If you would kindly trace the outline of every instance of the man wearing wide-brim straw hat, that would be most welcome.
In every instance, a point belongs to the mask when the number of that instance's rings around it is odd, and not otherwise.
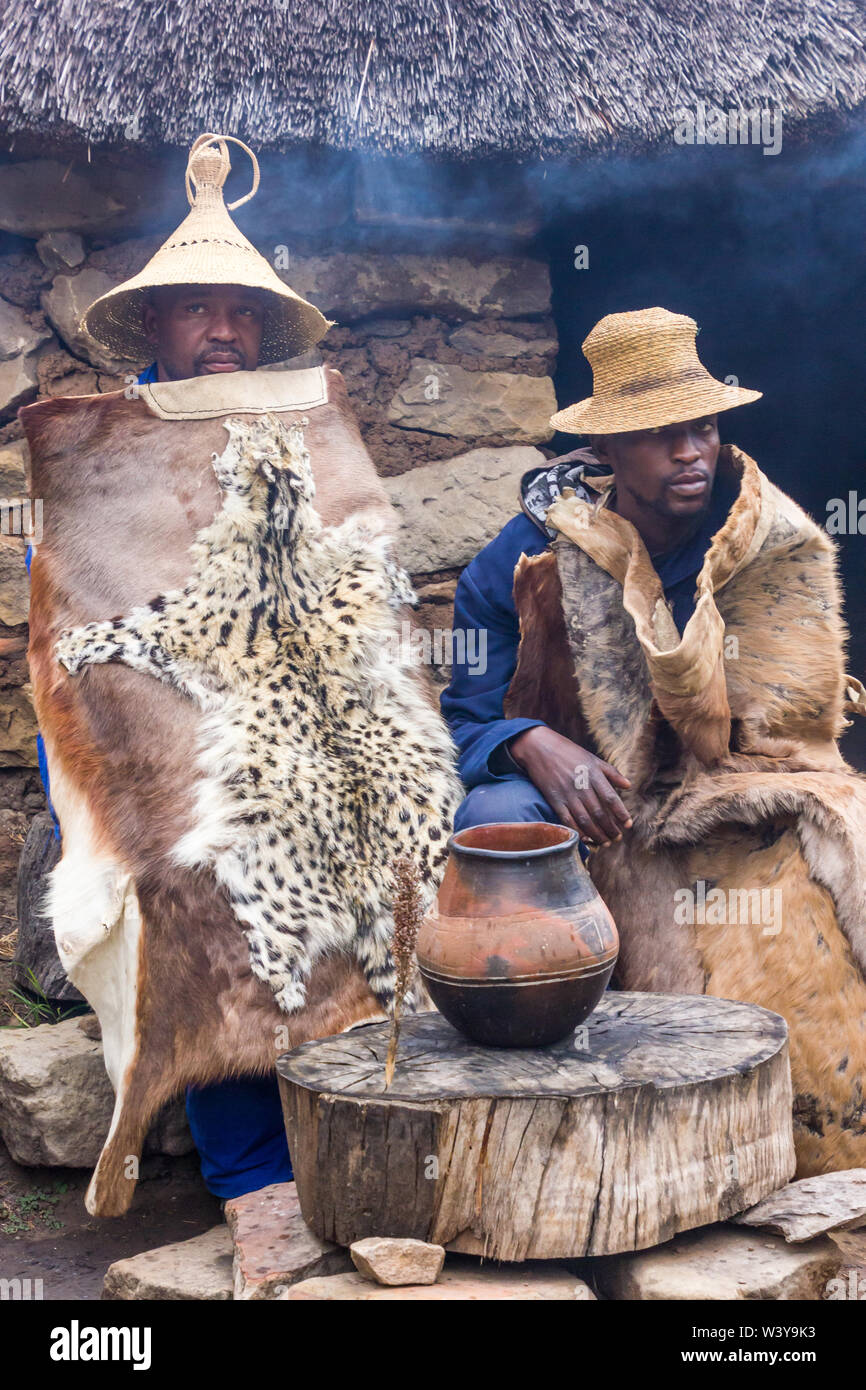
[[[290,359],[312,348],[331,325],[319,310],[286,286],[233,222],[223,200],[223,186],[230,170],[229,143],[237,145],[250,156],[253,167],[253,189],[228,207],[235,209],[254,195],[260,176],[255,156],[244,143],[229,136],[206,134],[197,139],[190,152],[185,186],[191,209],[184,221],[138,274],[97,299],[83,315],[82,327],[116,356],[132,361],[156,360],[137,377],[142,385],[235,373]],[[187,1111],[207,1184],[217,1197],[228,1198],[292,1177],[275,1077],[245,1077],[187,1092]],[[48,769],[44,747],[40,747],[40,767],[48,794]]]
[[[560,821],[580,831],[591,874],[618,925],[622,942],[616,977],[624,989],[704,993],[754,1002],[784,1015],[790,1028],[798,1175],[866,1164],[861,1082],[866,1068],[866,780],[846,765],[836,745],[851,713],[864,713],[864,686],[845,672],[845,631],[832,540],[745,455],[719,439],[719,415],[759,398],[759,393],[715,380],[697,358],[695,321],[657,307],[601,319],[583,345],[593,370],[593,395],[553,416],[555,427],[589,436],[592,445],[523,476],[521,511],[466,569],[458,582],[454,628],[486,631],[487,671],[458,664],[441,702],[461,751],[460,770],[467,790],[456,825],[528,820]]]
[[[541,555],[557,532],[546,520],[547,508],[569,488],[591,506],[611,508],[634,525],[649,551],[680,632],[694,610],[695,582],[711,538],[726,518],[737,491],[729,469],[716,474],[719,451],[718,414],[761,398],[761,393],[716,381],[699,360],[695,344],[697,325],[687,316],[655,308],[603,317],[582,346],[593,370],[593,395],[557,413],[550,422],[564,432],[588,435],[593,445],[523,475],[520,500],[522,510],[465,570],[456,593],[455,629],[480,627],[487,630],[487,672],[484,678],[458,667],[441,703],[461,752],[460,772],[469,791],[456,825],[515,819],[561,819],[579,830],[586,840],[600,845],[619,838],[631,820],[619,793],[628,783],[620,772],[586,748],[566,747],[562,736],[532,717],[503,717],[503,696],[515,670],[519,630],[512,592],[514,572],[521,555]]]

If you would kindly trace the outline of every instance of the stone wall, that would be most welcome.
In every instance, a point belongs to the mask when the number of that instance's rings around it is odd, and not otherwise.
[[[454,587],[460,570],[517,510],[517,482],[524,471],[542,462],[556,400],[551,379],[557,352],[547,264],[524,256],[371,251],[337,249],[318,255],[308,241],[280,274],[336,323],[318,348],[296,363],[327,362],[342,372],[368,448],[401,515],[401,554],[422,600],[421,623],[431,632],[430,658],[438,685],[447,680]],[[14,498],[24,493],[27,459],[15,411],[38,397],[108,391],[124,385],[127,374],[145,364],[114,360],[79,331],[79,316],[94,298],[140,268],[164,238],[111,241],[69,230],[42,231],[32,225],[33,238],[0,258],[0,498]],[[15,813],[8,830],[18,838],[28,818],[42,805],[36,772],[35,727],[24,658],[28,597],[22,537],[0,534],[0,805]],[[280,268],[279,248],[261,247]]]

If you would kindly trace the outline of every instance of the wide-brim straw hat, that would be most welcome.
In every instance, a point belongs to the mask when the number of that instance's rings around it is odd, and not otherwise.
[[[577,434],[620,433],[663,426],[719,413],[761,398],[762,393],[715,380],[699,360],[695,344],[698,329],[695,320],[657,307],[606,316],[594,327],[581,346],[593,370],[593,395],[553,415],[550,423],[559,430]]]
[[[238,229],[228,213],[253,197],[259,185],[259,164],[251,149],[235,137],[210,133],[200,136],[191,148],[186,173],[186,190],[191,209],[187,217],[138,274],[94,301],[82,318],[82,328],[114,354],[134,361],[153,357],[153,349],[143,330],[142,313],[148,292],[158,287],[189,285],[238,285],[264,292],[266,306],[259,359],[260,365],[282,361],[307,351],[317,343],[332,324],[320,311],[285,285],[268,262]],[[253,183],[249,193],[226,207],[222,189],[231,167],[228,141],[241,146],[253,163]]]

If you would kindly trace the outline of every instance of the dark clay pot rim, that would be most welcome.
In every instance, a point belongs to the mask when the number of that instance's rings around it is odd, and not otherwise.
[[[520,860],[546,857],[550,855],[574,851],[579,843],[579,834],[562,825],[540,821],[520,823],[524,825],[541,825],[566,832],[567,837],[560,842],[531,849],[501,850],[477,846],[464,845],[460,840],[460,835],[469,835],[479,830],[501,825],[510,827],[512,823],[503,823],[493,822],[467,828],[463,831],[452,833],[447,842],[447,848],[453,854],[464,857],[498,860]]]

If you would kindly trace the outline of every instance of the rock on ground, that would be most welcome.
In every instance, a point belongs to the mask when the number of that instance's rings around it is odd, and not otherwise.
[[[464,1265],[449,1261],[435,1284],[389,1287],[373,1283],[357,1272],[307,1280],[294,1285],[281,1297],[288,1301],[364,1301],[387,1300],[422,1301],[595,1301],[595,1296],[585,1282],[561,1268],[555,1268],[544,1262],[532,1262],[510,1267],[480,1266],[475,1262]]]
[[[415,468],[411,472],[382,480],[401,521],[396,546],[402,565],[412,574],[422,574],[467,565],[520,509],[518,492],[521,474],[545,464],[545,457],[539,449],[523,446],[476,449],[450,459]]]
[[[113,1262],[106,1273],[102,1298],[111,1301],[189,1301],[227,1301],[233,1298],[232,1259],[232,1243],[227,1227],[222,1223],[202,1235]]]
[[[841,1265],[841,1253],[830,1237],[821,1237],[798,1246],[790,1246],[780,1237],[719,1225],[680,1235],[663,1245],[646,1251],[601,1259],[597,1263],[597,1287],[609,1299],[628,1301],[749,1300],[772,1301],[819,1300],[826,1296],[827,1285]]]
[[[294,1182],[274,1184],[226,1202],[225,1216],[234,1246],[233,1267],[234,1297],[239,1300],[261,1300],[278,1298],[291,1284],[317,1276],[334,1275],[351,1268],[345,1249],[318,1239],[303,1220]]]
[[[0,1134],[14,1161],[25,1166],[92,1167],[96,1163],[109,1128],[114,1105],[113,1091],[103,1063],[101,1041],[93,1037],[90,1017],[29,1028],[5,1028],[0,1031]],[[149,1152],[188,1153],[193,1145],[185,1121],[172,1112],[183,1105],[180,1100],[159,1115],[146,1144]]]
[[[425,358],[414,358],[409,374],[392,399],[388,414],[388,422],[403,429],[428,431],[464,439],[498,436],[515,443],[539,443],[550,439],[554,431],[549,422],[557,407],[553,384],[549,378],[506,372],[477,372]]]
[[[367,1237],[350,1245],[350,1256],[358,1272],[368,1279],[385,1286],[432,1285],[437,1281],[445,1259],[445,1247],[410,1238]]]
[[[739,1225],[765,1228],[784,1237],[786,1241],[794,1243],[810,1240],[815,1236],[835,1231],[854,1230],[866,1226],[866,1168],[821,1174],[792,1182],[732,1220]]]

